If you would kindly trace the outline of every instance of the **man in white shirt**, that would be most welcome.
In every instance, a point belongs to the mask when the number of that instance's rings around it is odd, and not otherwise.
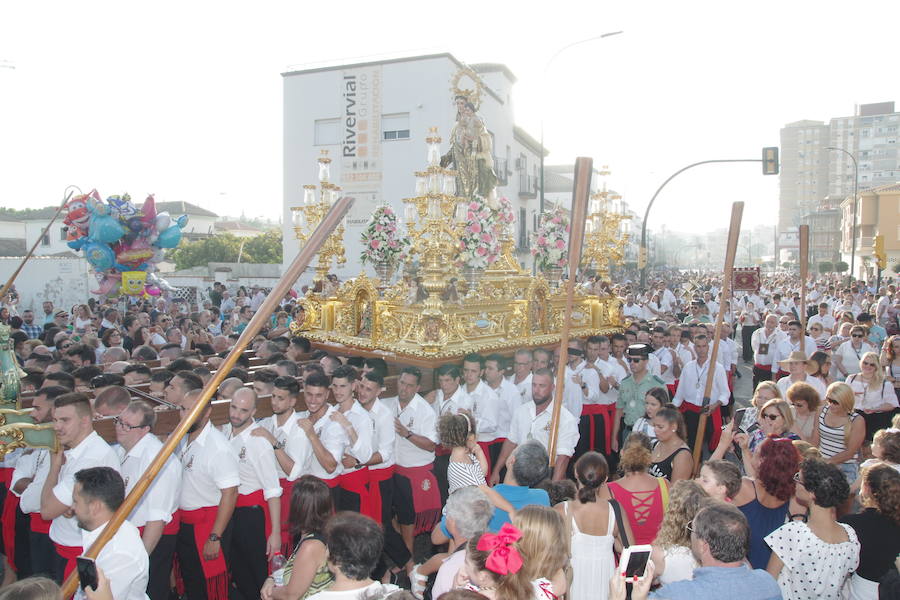
[[[263,438],[250,435],[253,429],[260,427],[254,420],[258,400],[256,392],[250,388],[241,388],[234,393],[229,408],[229,422],[223,426],[222,433],[229,442],[231,450],[238,461],[240,482],[236,504],[231,521],[232,535],[230,548],[226,554],[233,583],[245,599],[258,594],[266,580],[268,558],[281,550],[280,526],[273,526],[281,523],[281,493],[273,447]]]
[[[307,436],[312,448],[309,472],[323,480],[332,490],[333,497],[337,498],[338,478],[343,471],[342,457],[352,445],[344,427],[330,416],[338,409],[327,403],[331,380],[321,372],[310,372],[305,376],[304,397],[308,410],[301,412],[298,424]]]
[[[673,403],[683,413],[688,434],[686,441],[692,449],[695,446],[701,412],[709,415],[711,421],[705,428],[704,441],[709,440],[711,451],[715,448],[718,442],[722,426],[722,417],[721,406],[728,405],[730,397],[725,371],[717,360],[709,360],[710,348],[710,341],[705,334],[695,336],[693,343],[697,358],[684,366]],[[704,397],[710,363],[712,363],[714,370],[712,390],[708,399]]]
[[[414,535],[431,531],[440,518],[441,502],[434,473],[435,451],[438,440],[436,425],[437,416],[434,410],[424,398],[418,394],[422,372],[416,367],[406,367],[401,370],[398,380],[398,395],[383,401],[393,414],[396,437],[395,458],[395,472],[393,478],[393,506],[405,545],[412,554]]]
[[[567,355],[568,359],[565,371],[563,405],[577,421],[581,419],[583,404],[592,404],[598,401],[600,388],[599,375],[594,368],[586,368],[587,364],[583,357],[584,353],[581,340],[570,340]]]
[[[262,437],[272,446],[276,460],[276,466],[282,491],[281,500],[281,518],[282,555],[289,556],[294,547],[289,520],[291,496],[294,483],[308,468],[312,453],[312,448],[306,436],[299,430],[297,413],[295,409],[300,393],[300,386],[295,377],[279,377],[274,380],[271,401],[272,415],[259,421],[260,427],[252,429],[251,435]]]
[[[817,348],[815,340],[811,337],[805,334],[801,322],[797,320],[789,320],[788,325],[787,337],[779,341],[775,347],[775,352],[772,358],[774,365],[785,359],[794,352],[802,352],[807,359],[815,352]],[[786,373],[779,371],[779,378]]]
[[[808,374],[806,369],[810,361],[806,358],[802,352],[797,351],[790,354],[785,360],[781,361],[779,365],[780,369],[789,373],[788,375],[779,379],[776,384],[780,392],[782,398],[787,398],[787,390],[794,383],[801,382],[806,383],[813,387],[819,394],[821,404],[825,404],[826,388],[823,382],[817,377],[813,377]]]
[[[59,583],[75,568],[75,558],[83,553],[81,533],[76,520],[71,514],[72,496],[75,484],[75,473],[82,469],[100,466],[106,466],[118,471],[120,463],[115,452],[93,429],[92,419],[93,415],[88,397],[84,394],[74,392],[58,396],[54,401],[53,416],[54,430],[62,450],[50,454],[50,465],[41,493],[41,518],[52,521],[49,534],[58,554],[54,559],[54,575]]]
[[[627,294],[625,298],[625,302],[622,307],[624,319],[631,321],[641,319],[643,315],[643,311],[640,305],[635,303],[635,299],[633,294]]]
[[[775,353],[775,347],[784,335],[778,327],[778,316],[771,314],[765,318],[764,326],[756,330],[751,337],[751,347],[754,353],[753,382],[754,391],[760,382],[773,380],[773,357]],[[774,367],[777,370],[777,363]]]
[[[662,379],[669,389],[673,389],[676,377],[675,373],[673,351],[665,345],[666,335],[666,330],[661,327],[654,327],[651,332],[650,341],[653,350],[651,354],[657,358],[660,371],[658,376]]]
[[[72,496],[72,510],[81,533],[81,544],[86,550],[95,542],[125,498],[125,484],[118,471],[111,467],[99,466],[79,470],[74,475],[75,481]],[[95,560],[96,565],[109,582],[111,597],[117,600],[147,600],[146,592],[149,574],[149,563],[148,554],[137,528],[126,519],[116,530],[112,537],[104,546]],[[74,598],[85,599],[85,593],[80,588]]]
[[[574,455],[578,456],[590,450],[603,452],[611,462],[613,460],[611,442],[620,382],[628,376],[628,372],[616,361],[610,357],[610,339],[604,336],[592,336],[587,339],[585,347],[585,370],[591,369],[597,374],[598,384],[598,393],[594,402],[584,401],[579,424],[579,441]]]
[[[380,515],[374,514],[368,487],[368,474],[366,465],[372,457],[374,449],[374,423],[370,415],[356,400],[354,396],[358,382],[356,369],[348,365],[341,365],[333,371],[331,389],[339,409],[330,417],[343,427],[350,440],[351,444],[342,457],[343,471],[339,478],[338,499],[335,510],[349,510],[362,513],[376,520],[380,519]]]
[[[167,600],[170,592],[170,578],[179,524],[176,514],[180,497],[182,471],[181,464],[176,457],[170,456],[128,518],[130,523],[138,528],[143,544],[150,558],[149,575],[147,594],[151,600]],[[121,461],[121,469],[126,495],[131,491],[162,448],[162,442],[151,432],[156,422],[156,413],[152,407],[143,401],[133,401],[116,418],[116,437],[119,444],[117,451]]]
[[[497,437],[500,408],[492,391],[482,379],[484,372],[485,359],[482,355],[475,353],[464,356],[462,371],[462,380],[461,387],[463,395],[463,400],[458,408],[466,410],[474,416],[476,425],[476,440],[482,448],[488,463],[488,473],[491,462],[489,446]]]
[[[19,510],[28,517],[29,524],[28,545],[23,548],[16,547],[16,552],[27,553],[31,573],[51,574],[53,570],[54,547],[49,535],[51,521],[42,519],[41,514],[41,495],[50,464],[50,451],[46,448],[28,448],[19,458],[12,474],[10,486],[13,494],[19,496]],[[70,392],[67,388],[60,386],[42,387],[33,399],[31,417],[37,425],[52,423],[53,403],[56,397]]]
[[[549,369],[539,369],[533,373],[532,384],[533,404],[520,406],[513,418],[508,438],[493,469],[491,477],[491,485],[498,483],[501,467],[518,445],[530,439],[536,439],[547,449],[549,445],[549,431],[553,410],[553,399],[554,379]],[[566,410],[560,409],[559,432],[552,480],[557,481],[565,478],[567,468],[578,441],[578,421]]]
[[[520,399],[522,404],[531,402],[531,373],[533,361],[532,351],[525,349],[520,349],[515,352],[513,366],[513,374],[507,380],[516,387],[520,394]]]
[[[380,372],[373,370],[362,375],[356,386],[358,404],[368,413],[374,424],[373,451],[369,461],[365,464],[372,510],[378,514],[375,520],[381,524],[385,532],[384,545],[384,552],[392,563],[410,572],[414,565],[410,554],[401,536],[394,527],[392,521],[394,459],[396,442],[393,412],[377,397],[384,389],[384,380]],[[376,576],[380,578],[386,566],[382,560]]]
[[[515,384],[503,377],[504,366],[505,362],[501,354],[492,354],[485,357],[484,382],[492,395],[490,401],[497,405],[497,424],[496,437],[491,441],[487,443],[487,455],[492,465],[498,459],[503,443],[507,437],[512,417],[519,406],[523,404],[521,395]],[[530,370],[528,377],[530,381]]]
[[[830,309],[828,303],[823,302],[818,305],[818,314],[814,315],[807,320],[807,328],[816,323],[822,325],[823,332],[830,336],[834,334],[834,329],[836,321],[834,317],[830,313]]]
[[[431,405],[436,414],[438,422],[443,415],[457,414],[461,411],[471,410],[470,400],[460,384],[461,376],[460,368],[453,364],[443,364],[436,371],[437,376],[438,388],[428,393],[425,398]],[[434,473],[437,480],[442,505],[445,504],[448,493],[447,469],[449,464],[450,449],[439,444],[435,450]]]
[[[211,406],[207,406],[180,442],[177,451],[182,463],[183,473],[181,495],[179,503],[181,520],[176,546],[176,551],[187,596],[192,599],[228,600],[228,582],[226,557],[222,550],[227,551],[231,536],[230,522],[233,514],[241,482],[237,457],[223,434],[210,423]],[[184,394],[178,406],[184,420],[200,399],[201,390],[193,390]],[[186,377],[182,371],[178,377]]]

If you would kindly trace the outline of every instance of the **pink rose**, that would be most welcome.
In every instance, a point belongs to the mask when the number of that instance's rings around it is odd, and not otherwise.
[[[487,251],[484,247],[480,247],[476,249],[476,254],[480,256],[484,256],[487,252]]]
[[[556,242],[556,246],[558,249],[562,249],[565,248],[565,242],[561,239]]]
[[[482,229],[481,230],[481,225],[476,222],[471,224],[471,232],[474,233],[481,233]]]
[[[492,241],[492,237],[489,233],[484,233],[481,238],[483,242],[489,243]]]

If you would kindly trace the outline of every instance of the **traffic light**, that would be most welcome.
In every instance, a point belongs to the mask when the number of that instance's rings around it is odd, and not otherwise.
[[[778,147],[764,147],[762,153],[763,175],[775,175],[779,174],[779,151]]]
[[[884,245],[884,236],[879,234],[874,236],[873,243],[873,253],[876,259],[877,265],[879,270],[885,269],[887,265],[887,258]]]
[[[644,269],[647,265],[647,248],[643,247],[639,248],[638,267],[640,269]]]

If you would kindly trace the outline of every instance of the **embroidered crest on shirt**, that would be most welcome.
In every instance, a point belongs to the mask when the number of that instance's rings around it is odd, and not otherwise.
[[[246,459],[246,454],[247,454],[246,450],[246,446],[242,446],[240,451],[238,455],[239,460],[243,463]]]

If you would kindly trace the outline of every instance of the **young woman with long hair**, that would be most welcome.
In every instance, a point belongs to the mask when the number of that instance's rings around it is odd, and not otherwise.
[[[817,427],[813,434],[812,444],[819,448],[823,458],[829,463],[838,465],[849,482],[855,481],[858,475],[858,467],[857,456],[865,438],[865,421],[854,411],[855,399],[853,389],[844,382],[835,382],[826,391],[826,405],[819,414]]]

